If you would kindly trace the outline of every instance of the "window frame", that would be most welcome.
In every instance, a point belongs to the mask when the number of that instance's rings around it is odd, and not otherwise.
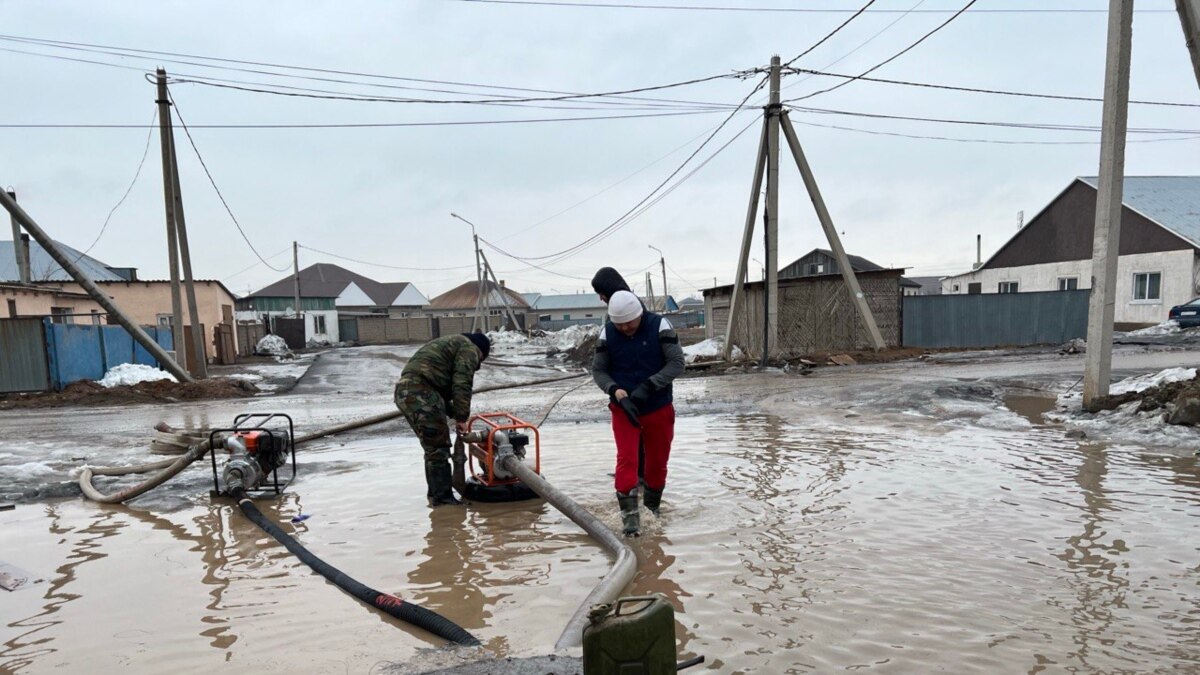
[[[1161,271],[1133,272],[1130,304],[1153,305],[1161,305],[1163,293],[1163,275]],[[1145,277],[1146,281],[1145,292],[1147,297],[1138,298],[1138,277]],[[1150,279],[1156,275],[1158,278],[1157,297],[1149,297],[1150,293]]]
[[[1062,276],[1058,277],[1058,291],[1078,290],[1079,277],[1077,276]],[[1074,282],[1075,286],[1074,288],[1068,287],[1064,288],[1064,283],[1065,281],[1069,287],[1070,282]]]
[[[1002,281],[998,282],[998,294],[1015,294],[1019,293],[1019,288],[1020,282],[1015,280],[1009,280],[1007,281]],[[1005,290],[1006,287],[1011,287],[1011,290]]]

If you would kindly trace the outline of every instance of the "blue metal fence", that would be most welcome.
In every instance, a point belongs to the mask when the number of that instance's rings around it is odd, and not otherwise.
[[[143,347],[134,341],[125,329],[119,326],[53,323],[47,317],[44,321],[45,327],[46,350],[49,366],[50,386],[57,391],[73,382],[84,379],[99,380],[110,368],[125,363],[132,363],[159,366],[158,361]],[[171,351],[174,343],[170,329],[144,325],[143,330],[167,351]]]
[[[1076,338],[1086,337],[1088,316],[1089,290],[961,295],[909,296],[903,298],[903,345],[917,347],[977,348],[1061,343]]]

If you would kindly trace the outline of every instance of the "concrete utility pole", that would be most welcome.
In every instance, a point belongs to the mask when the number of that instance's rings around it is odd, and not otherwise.
[[[193,342],[194,372],[202,379],[208,377],[205,338],[197,303],[190,257],[190,250],[185,221],[175,142],[173,132],[173,124],[168,127],[170,133],[171,167],[178,243],[183,272],[189,316],[191,323],[191,333]]]
[[[1127,125],[1133,8],[1133,0],[1110,0],[1108,16],[1108,34],[1099,178],[1093,248],[1092,277],[1084,379],[1083,408],[1095,412],[1101,400],[1109,394],[1116,279],[1119,255],[1125,145]]]
[[[509,303],[505,287],[497,280],[495,273],[483,253],[479,251],[485,270],[489,275],[499,294],[505,310],[513,325],[513,329],[518,331],[522,330],[522,326],[518,321]]]
[[[163,367],[181,382],[193,382],[193,378],[159,345],[113,303],[110,298],[59,249],[56,242],[12,199],[5,193],[0,195],[0,203],[18,222],[77,283],[111,316],[115,317],[118,323],[128,331],[132,337],[160,362]]]
[[[651,310],[653,312],[656,302],[656,297],[652,285],[652,276],[650,272],[646,272],[645,277],[646,293]]]
[[[477,276],[477,295],[475,305],[475,313],[472,323],[471,332],[475,332],[481,324],[485,334],[488,330],[487,308],[490,304],[485,296],[485,286],[481,260],[481,252],[475,226],[472,222],[451,211],[450,216],[468,224],[471,228],[475,255],[475,264]]]
[[[804,154],[789,118],[786,112],[781,115],[780,122],[822,227],[837,260],[844,281],[872,340],[875,350],[883,350],[886,345],[873,315],[867,303],[863,292],[840,240],[811,169]]]
[[[780,57],[776,54],[771,60],[769,75],[770,98],[767,113],[769,122],[767,130],[766,221],[765,232],[767,276],[766,281],[766,334],[764,338],[764,360],[776,354],[779,348],[779,333],[778,310],[779,305],[778,274],[779,148],[780,119],[782,108],[780,101],[780,82],[781,72]]]
[[[726,361],[731,357],[734,331],[740,306],[744,300],[747,269],[762,184],[764,177],[767,158],[767,148],[768,128],[771,122],[770,117],[764,117],[764,121],[756,161],[737,269],[733,285],[724,338],[723,357]],[[718,284],[714,276],[714,287]],[[715,321],[711,316],[706,320]]]
[[[665,257],[662,251],[656,247],[652,245],[648,247],[660,253],[660,263],[662,271],[663,284],[662,289],[662,294],[664,298],[663,314],[668,311],[667,300],[668,296],[667,287],[667,281],[665,261]]]
[[[13,247],[17,265],[20,283],[25,284],[31,283],[31,272],[29,266],[28,244],[27,239],[22,238],[21,228],[15,216],[10,216],[13,238]],[[6,192],[15,204],[17,197],[15,191],[11,190]]]
[[[1186,45],[1189,51],[1198,86],[1200,86],[1200,0],[1176,0],[1176,5],[1183,29]]]
[[[298,318],[301,314],[301,300],[300,283],[298,261],[298,241],[293,241],[293,282],[294,310]]]
[[[170,133],[171,117],[166,85],[166,74],[164,69],[159,68],[156,72],[157,88],[157,103],[159,107],[159,116],[164,193],[166,217],[172,321],[173,349],[180,358],[186,353],[184,336],[180,287],[177,234],[175,212],[174,183],[171,167],[172,146]]]

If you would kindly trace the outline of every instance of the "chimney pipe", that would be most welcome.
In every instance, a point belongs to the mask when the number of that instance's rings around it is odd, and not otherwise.
[[[977,259],[974,265],[973,264],[973,269],[979,269],[982,265],[982,255],[981,234],[977,234]]]
[[[32,282],[30,251],[30,236],[23,232],[20,236],[19,254],[20,256],[19,264],[21,277],[21,282],[25,284],[31,284]]]
[[[499,284],[502,289],[506,288],[506,281],[502,279],[503,280],[499,280]]]

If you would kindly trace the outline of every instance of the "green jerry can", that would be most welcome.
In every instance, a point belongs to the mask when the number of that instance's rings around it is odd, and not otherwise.
[[[590,623],[583,630],[583,675],[663,675],[676,673],[676,662],[674,609],[662,593],[645,596],[620,598],[615,603],[594,605],[589,614]]]

